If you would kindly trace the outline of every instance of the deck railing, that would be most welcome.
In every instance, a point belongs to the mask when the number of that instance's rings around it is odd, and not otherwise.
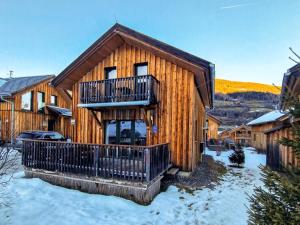
[[[144,101],[148,101],[149,104],[154,104],[158,101],[159,87],[159,82],[156,78],[151,75],[146,75],[142,76],[137,76],[122,78],[110,79],[93,81],[83,82],[80,83],[80,100],[81,104],[104,103],[123,102]]]
[[[150,146],[137,146],[115,145],[82,144],[76,143],[29,140],[24,140],[22,146],[22,163],[25,167],[53,171],[98,177],[105,178],[109,178],[140,182],[149,182],[167,170],[170,164],[170,153],[168,148],[168,144],[162,144]]]

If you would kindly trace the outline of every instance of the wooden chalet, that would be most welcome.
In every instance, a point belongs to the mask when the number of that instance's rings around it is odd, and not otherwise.
[[[258,152],[261,152],[266,153],[267,149],[267,137],[265,133],[267,131],[277,126],[281,123],[277,120],[286,115],[282,112],[278,110],[275,110],[270,112],[252,121],[247,124],[251,129],[251,146],[255,148]]]
[[[141,185],[146,183],[145,193],[136,194],[136,190],[128,197],[131,192],[132,185],[124,191],[119,190],[112,194],[148,203],[158,191],[160,176],[169,168],[170,164],[185,171],[192,171],[201,159],[201,154],[204,148],[205,136],[204,125],[205,127],[206,108],[213,106],[214,74],[214,65],[207,61],[126,27],[119,24],[115,24],[52,81],[53,86],[62,89],[72,91],[72,119],[74,123],[74,130],[72,138],[76,143],[64,143],[73,149],[70,154],[87,154],[90,160],[86,162],[91,171],[86,172],[86,167],[82,168],[80,163],[70,158],[64,158],[72,165],[58,171],[74,171],[71,173],[88,173],[94,177],[111,178],[128,182],[137,182]],[[106,194],[107,189],[101,187],[108,184],[102,184],[94,191]],[[35,142],[29,142],[27,146],[42,144]],[[58,151],[62,151],[63,145],[56,145]],[[71,166],[80,168],[76,172]],[[152,195],[148,196],[150,188]]]
[[[234,141],[237,144],[239,144],[243,146],[250,146],[251,144],[251,127],[245,125],[241,125],[241,126],[236,127],[232,129],[229,131],[230,139]]]
[[[221,124],[221,120],[214,116],[210,114],[207,114],[207,120],[206,118],[207,126],[207,133],[206,140],[209,141],[210,139],[214,139],[214,140],[218,139],[218,131]]]
[[[6,141],[10,141],[11,135],[15,138],[20,132],[30,130],[36,130],[57,131],[66,136],[70,136],[70,119],[71,115],[70,108],[71,98],[57,89],[49,85],[54,76],[50,75],[45,75],[43,76],[38,76],[22,77],[6,79],[0,87],[0,139]]]
[[[291,167],[300,167],[300,160],[292,149],[282,145],[277,142],[284,137],[291,139],[294,139],[293,132],[293,127],[299,124],[299,118],[292,118],[287,115],[277,120],[278,125],[272,129],[265,132],[267,139],[267,165],[274,169],[279,169]],[[288,110],[288,98],[293,97],[299,100],[300,90],[300,63],[288,70],[288,72],[284,76],[282,86],[280,108],[284,111]]]

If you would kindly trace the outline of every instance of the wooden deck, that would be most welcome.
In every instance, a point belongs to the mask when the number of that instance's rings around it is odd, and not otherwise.
[[[163,173],[170,167],[170,153],[168,148],[168,144],[162,144],[150,146],[109,145],[87,144],[60,142],[25,140],[22,147],[22,164],[27,168],[39,169],[47,171],[53,171],[72,174],[83,175],[91,177],[97,177],[111,179],[123,180],[137,182],[150,182]]]

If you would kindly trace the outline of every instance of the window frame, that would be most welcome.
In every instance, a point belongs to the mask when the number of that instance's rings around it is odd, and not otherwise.
[[[57,106],[58,106],[58,96],[56,95],[50,95],[50,105]],[[54,102],[56,103],[52,103],[52,97],[54,97],[55,101]]]
[[[144,62],[140,63],[135,63],[134,66],[134,76],[144,76],[149,75],[149,66],[148,62]],[[138,75],[138,67],[140,66],[147,66],[147,73],[142,75]]]
[[[46,101],[45,96],[45,92],[39,91],[37,93],[37,112],[40,113],[45,113],[45,107],[46,103],[45,99]],[[39,108],[39,94],[42,94],[42,102],[44,106],[40,109]]]
[[[34,91],[28,91],[24,93],[21,95],[21,110],[24,111],[29,112],[33,112],[33,105]],[[30,109],[23,108],[23,95],[24,97],[27,93],[28,95],[30,92],[30,107],[29,107]]]
[[[117,67],[115,66],[111,66],[113,67],[105,67],[104,70],[105,79],[107,80],[108,79],[116,79],[117,77]],[[109,72],[113,71],[114,69],[116,72],[116,77],[114,78],[108,78]]]

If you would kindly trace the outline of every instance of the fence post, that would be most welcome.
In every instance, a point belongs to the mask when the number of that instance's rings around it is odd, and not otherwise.
[[[95,176],[98,176],[98,164],[99,150],[99,146],[95,146],[97,147],[94,149],[94,168],[95,172],[94,170]]]
[[[145,164],[146,170],[146,181],[149,182],[150,180],[151,165],[149,164],[151,163],[150,156],[150,152],[149,148],[146,148],[145,151],[145,162],[146,166]]]

